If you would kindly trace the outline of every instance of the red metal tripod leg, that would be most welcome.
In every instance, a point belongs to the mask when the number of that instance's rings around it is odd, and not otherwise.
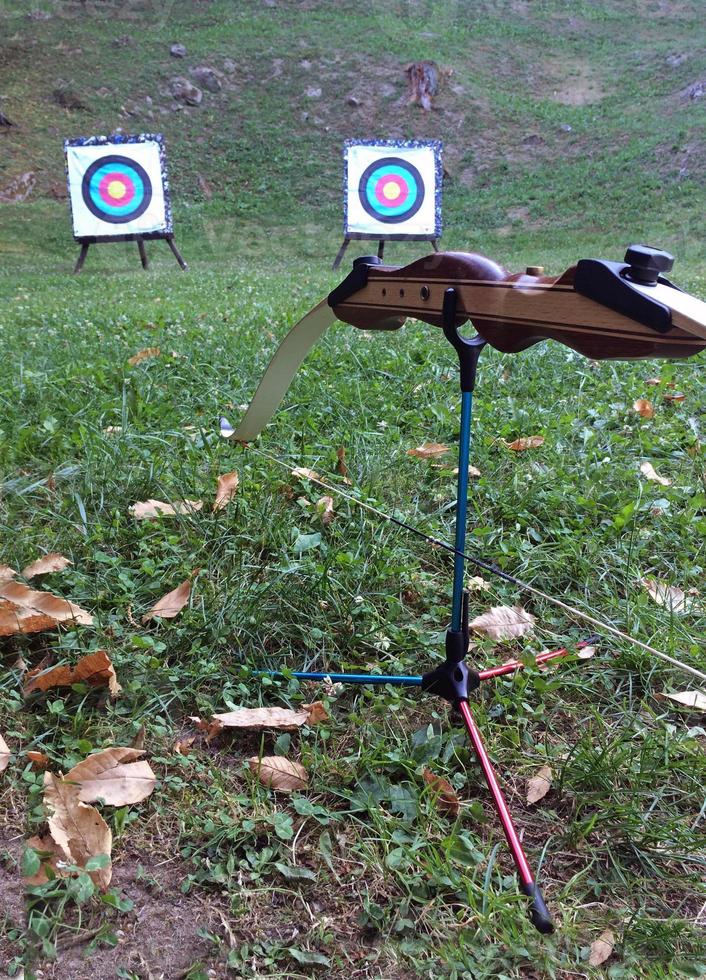
[[[462,717],[474,750],[482,769],[489,788],[520,878],[523,892],[531,898],[530,919],[539,932],[547,934],[554,931],[553,922],[531,871],[504,797],[477,726],[472,716],[468,702],[461,700],[457,705]]]

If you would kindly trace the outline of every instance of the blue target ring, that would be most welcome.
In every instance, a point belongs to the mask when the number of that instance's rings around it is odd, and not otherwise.
[[[386,157],[373,162],[364,170],[359,182],[358,191],[360,202],[366,213],[380,222],[393,224],[406,221],[418,212],[423,202],[425,193],[424,182],[417,168],[412,164],[398,157]]]
[[[85,205],[92,214],[105,222],[117,224],[127,223],[141,216],[149,207],[152,197],[152,186],[149,176],[141,165],[125,156],[117,155],[106,155],[95,160],[86,170],[82,179],[82,195]]]

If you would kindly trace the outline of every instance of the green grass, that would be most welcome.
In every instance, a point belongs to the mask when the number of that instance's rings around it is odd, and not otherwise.
[[[218,437],[219,415],[236,422],[280,337],[336,280],[327,267],[339,241],[339,142],[352,133],[344,96],[382,65],[394,94],[370,94],[365,126],[444,138],[450,172],[445,188],[446,248],[477,248],[515,269],[539,261],[556,274],[585,254],[619,257],[627,241],[645,238],[674,250],[676,281],[703,297],[703,102],[684,105],[674,94],[699,75],[700,4],[628,4],[529,4],[374,3],[368,19],[348,4],[237,4],[49,5],[52,21],[27,21],[29,5],[6,2],[2,109],[23,128],[1,138],[0,179],[37,168],[37,197],[3,209],[0,327],[0,561],[21,568],[44,551],[61,551],[74,564],[44,584],[95,613],[96,626],[4,642],[0,650],[0,730],[16,755],[0,782],[0,891],[17,889],[22,840],[44,827],[40,777],[23,764],[25,750],[46,751],[54,771],[65,770],[94,749],[130,743],[140,729],[160,784],[145,804],[103,813],[114,831],[116,909],[60,883],[30,898],[30,928],[10,911],[0,949],[16,974],[21,957],[50,977],[144,977],[165,952],[130,938],[137,916],[153,906],[167,922],[180,901],[195,917],[175,975],[265,977],[457,978],[591,975],[589,945],[607,928],[617,936],[614,956],[601,968],[609,977],[698,977],[703,961],[704,718],[654,697],[692,684],[624,642],[604,641],[594,659],[496,682],[474,697],[473,707],[560,930],[547,941],[532,931],[481,776],[453,713],[439,702],[395,689],[324,691],[254,678],[261,667],[419,672],[442,658],[451,570],[445,555],[337,497],[335,521],[325,529],[312,506],[322,491]],[[476,406],[469,550],[679,658],[705,669],[704,613],[672,617],[651,602],[639,580],[650,575],[704,593],[706,510],[703,357],[686,362],[592,363],[555,344],[544,344],[518,356],[483,353]],[[336,449],[344,445],[354,493],[446,540],[453,532],[454,473],[408,457],[405,450],[431,440],[453,444],[459,428],[454,356],[437,330],[410,324],[402,333],[368,335],[340,325],[313,351],[261,442],[263,450],[336,479]],[[62,136],[117,125],[146,129],[151,119],[119,116],[119,107],[186,69],[166,53],[172,40],[184,40],[191,64],[231,57],[241,66],[241,87],[157,120],[169,140],[177,238],[192,269],[180,274],[166,248],[152,243],[153,269],[142,274],[134,247],[92,248],[82,277],[69,277],[74,251],[64,203],[45,196],[61,175]],[[198,740],[187,758],[174,753],[175,740],[194,732],[189,718],[240,705],[297,704],[324,696],[332,721],[296,734]],[[93,649],[107,649],[125,692],[114,702],[82,686],[26,702],[17,660],[71,662]],[[495,645],[481,638],[472,656],[482,664],[580,638],[586,630],[553,607],[494,581],[491,593],[473,594],[473,610],[521,601],[538,619],[526,643]],[[429,116],[403,108],[401,64],[431,54],[455,70],[437,111]],[[254,783],[244,760],[264,749],[299,759],[311,774],[310,790],[289,799]],[[193,601],[175,621],[142,626],[139,619],[155,600],[194,572]],[[128,507],[147,498],[206,500],[201,514],[138,524]],[[457,822],[445,818],[421,776],[426,767],[450,779],[465,804]],[[604,92],[595,104],[563,106],[551,94],[587,72]],[[56,76],[90,94],[88,112],[62,114],[48,100]],[[548,762],[554,770],[554,790],[533,808],[524,803],[525,780]],[[235,468],[242,482],[233,505],[210,513],[217,476]],[[498,440],[544,435],[540,450],[512,455]],[[325,92],[315,110],[300,95],[310,80],[309,58]],[[673,482],[668,488],[641,480],[638,465],[647,458]],[[653,399],[657,416],[644,421],[631,408],[639,396]],[[127,357],[153,345],[163,354],[130,368]],[[546,141],[537,150],[520,150],[522,138],[537,131]],[[667,69],[663,59],[677,50],[691,53],[684,65]],[[410,244],[388,248],[401,261],[421,252]],[[267,83],[274,58],[283,58],[281,80]],[[200,173],[217,192],[207,201],[197,187]],[[97,949],[82,966],[80,938]],[[111,43],[126,32],[136,39],[132,49]],[[669,383],[688,397],[669,405]]]

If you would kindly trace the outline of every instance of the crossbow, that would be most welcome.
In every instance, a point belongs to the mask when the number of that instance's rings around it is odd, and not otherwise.
[[[525,894],[530,897],[530,919],[541,933],[553,932],[554,925],[526,857],[503,794],[470,709],[469,695],[483,681],[524,669],[524,661],[518,660],[483,670],[472,669],[465,660],[469,649],[468,594],[464,590],[465,561],[470,561],[535,594],[545,594],[465,552],[465,543],[472,402],[478,358],[486,343],[505,353],[519,352],[545,339],[553,339],[593,359],[685,358],[706,350],[706,303],[676,287],[666,276],[675,261],[668,252],[636,244],[628,249],[623,262],[584,258],[557,277],[544,276],[536,266],[514,275],[483,255],[452,252],[436,253],[401,268],[385,265],[376,255],[356,259],[347,278],[290,330],[271,360],[252,401],[232,437],[246,444],[257,437],[275,412],[309,349],[336,319],[363,330],[396,330],[410,317],[440,328],[458,354],[462,395],[454,546],[441,545],[454,554],[451,623],[446,635],[444,663],[420,676],[293,671],[293,676],[308,680],[328,678],[336,683],[413,685],[446,699],[459,711],[492,797]],[[706,675],[553,598],[556,604],[702,678]],[[537,664],[568,656],[570,650],[564,647],[537,655]],[[349,496],[352,501],[418,534],[418,529]],[[469,319],[477,332],[469,338],[458,330]],[[576,646],[591,644],[597,637],[591,637]],[[315,482],[334,489],[313,475]]]

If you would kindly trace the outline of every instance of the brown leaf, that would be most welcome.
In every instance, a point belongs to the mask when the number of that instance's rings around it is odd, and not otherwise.
[[[460,812],[460,801],[452,785],[444,778],[425,768],[422,773],[424,781],[430,788],[432,794],[436,797],[436,801],[438,808],[441,812],[447,813],[454,818],[458,816]]]
[[[131,743],[131,747],[140,751],[144,749],[145,738],[146,734],[146,729],[144,724],[141,725]]]
[[[13,579],[19,574],[13,569],[6,565],[0,565],[0,584]]]
[[[48,756],[44,753],[37,751],[27,751],[25,754],[26,758],[32,763],[32,769],[36,771],[46,770],[48,768],[50,761]]]
[[[652,419],[656,413],[653,404],[647,399],[636,399],[633,404],[633,409],[642,417],[646,419]]]
[[[590,948],[589,963],[590,966],[598,966],[605,962],[611,955],[613,951],[615,943],[615,937],[612,931],[606,930],[592,943]]]
[[[84,868],[89,858],[104,854],[110,857],[112,846],[112,835],[109,827],[95,808],[79,801],[77,787],[48,772],[44,775],[44,800],[49,812],[48,824],[51,837],[69,862]],[[96,885],[103,891],[108,888],[112,874],[112,869],[110,864],[104,868],[97,869],[88,873]]]
[[[665,401],[675,403],[679,403],[685,401],[686,397],[685,393],[678,392],[673,393],[665,393],[663,396]]]
[[[586,645],[588,646],[579,647],[576,652],[579,659],[590,659],[595,655],[596,651],[596,647],[591,645]]]
[[[11,755],[10,749],[2,735],[0,735],[0,772],[4,771],[7,767],[9,763]]]
[[[640,466],[640,470],[647,480],[658,483],[663,486],[670,486],[672,482],[670,479],[662,476],[657,473],[652,463],[645,461]]]
[[[0,636],[9,636],[17,634],[28,634],[56,628],[58,624],[52,617],[23,608],[5,600],[0,600]]]
[[[644,383],[649,386],[657,386],[661,384],[661,378],[657,377],[653,377],[646,379]]]
[[[427,442],[415,448],[407,450],[407,455],[410,456],[425,459],[435,458],[445,454],[450,451],[448,446],[434,442]]]
[[[142,617],[142,622],[145,623],[155,617],[170,619],[175,618],[189,601],[191,588],[191,582],[188,578],[175,589],[164,596]]]
[[[175,753],[184,756],[188,756],[191,752],[196,736],[191,736],[175,741],[174,748]]]
[[[548,766],[542,766],[536,775],[530,778],[527,783],[527,793],[526,798],[527,804],[534,804],[543,798],[548,792],[552,784],[552,769]]]
[[[469,624],[471,629],[485,634],[498,641],[515,638],[524,635],[532,629],[536,618],[518,606],[509,607],[505,606],[494,606],[485,613],[477,617]]]
[[[213,715],[212,721],[218,722],[220,728],[238,728],[259,730],[267,728],[272,728],[284,731],[294,731],[305,724],[312,725],[329,719],[322,702],[318,701],[311,704],[307,704],[296,710],[287,708],[276,707],[254,708],[242,708],[226,713]]]
[[[203,501],[197,500],[190,500],[176,501],[172,504],[150,498],[148,501],[138,502],[130,506],[129,510],[136,519],[156,519],[161,516],[171,516],[199,512],[203,506]]]
[[[91,755],[71,769],[64,778],[66,782],[77,784],[78,799],[86,804],[101,799],[104,803],[114,806],[122,806],[141,802],[151,794],[156,784],[156,776],[146,761],[134,761],[144,754],[142,750],[126,747],[112,747]]]
[[[159,347],[149,347],[139,351],[134,355],[128,358],[127,362],[130,366],[134,366],[147,359],[159,356],[161,352]]]
[[[659,605],[665,607],[674,614],[682,614],[688,612],[691,604],[682,589],[657,579],[648,579],[646,578],[641,580],[643,586],[648,592],[653,601]]]
[[[338,460],[336,468],[338,473],[347,481],[349,474],[346,462],[346,452],[345,447],[342,446],[337,448],[337,460]]]
[[[44,670],[37,670],[29,672],[23,691],[25,697],[37,691],[44,691],[57,687],[64,687],[83,682],[93,687],[107,686],[112,697],[116,697],[121,691],[112,663],[105,651],[100,650],[82,657],[74,666],[61,665]]]
[[[58,553],[50,553],[32,563],[23,569],[22,576],[26,579],[30,579],[38,575],[42,575],[54,572],[61,571],[72,563],[69,559]]]
[[[531,436],[527,437],[521,437],[515,440],[511,441],[502,440],[503,444],[509,449],[515,452],[519,452],[541,447],[545,441],[544,436]]]
[[[22,583],[15,581],[0,582],[0,598],[29,612],[33,616],[39,615],[53,620],[53,625],[60,623],[69,623],[87,625],[92,625],[93,621],[91,615],[69,601],[48,592],[37,591]],[[16,618],[16,628],[6,632],[0,626],[0,635],[10,635],[14,632],[32,632],[52,627],[48,625],[40,626],[40,619],[30,628],[22,628],[21,622],[22,618],[28,621],[29,617],[20,617],[20,621]],[[3,613],[7,613],[7,626],[11,626],[14,612],[11,608],[0,609],[0,619],[5,623]]]
[[[260,758],[256,756],[248,760],[249,769],[257,775],[262,784],[279,792],[290,792],[307,788],[308,783],[308,776],[304,767],[298,763],[280,756],[267,756]]]
[[[212,509],[215,511],[225,508],[235,495],[239,484],[239,475],[236,470],[218,477],[216,498]]]
[[[215,719],[204,720],[197,716],[189,716],[189,720],[192,721],[199,730],[204,732],[206,737],[207,742],[211,741],[217,735],[222,731],[223,725]]]
[[[328,495],[323,495],[316,503],[316,508],[324,525],[330,524],[334,518],[334,501],[332,496]]]
[[[706,712],[706,693],[696,690],[692,691],[687,691],[671,693],[658,693],[654,696],[659,699],[667,699],[696,710]]]
[[[24,882],[26,887],[32,887],[45,884],[49,879],[46,867],[50,867],[55,877],[66,877],[69,873],[60,867],[60,863],[70,863],[70,858],[48,834],[44,837],[34,836],[28,839],[26,846],[41,854],[41,865],[39,871],[31,877],[25,877]]]
[[[299,478],[317,480],[321,479],[320,475],[314,470],[304,467],[296,467],[291,471],[291,475]]]

